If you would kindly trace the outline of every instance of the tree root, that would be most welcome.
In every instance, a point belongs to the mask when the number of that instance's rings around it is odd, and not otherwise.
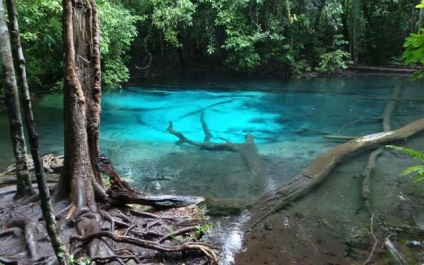
[[[15,218],[5,223],[5,228],[7,229],[2,232],[2,235],[9,232],[9,231],[15,234],[17,231],[16,229],[23,231],[26,247],[28,253],[31,260],[36,260],[39,258],[37,250],[38,249],[37,244],[36,236],[35,233],[37,229],[37,223],[32,220],[28,218]]]
[[[375,215],[373,210],[372,203],[369,198],[371,182],[372,175],[376,166],[376,161],[379,155],[383,153],[385,147],[379,147],[370,154],[367,165],[361,175],[363,177],[362,186],[362,192],[361,196],[370,215],[370,233],[373,238],[374,242],[373,246],[370,253],[368,257],[363,264],[364,265],[369,263],[379,242],[379,241],[374,232],[374,227],[373,229]],[[391,130],[391,117],[397,103],[397,99],[399,98],[401,86],[402,82],[398,82],[398,83],[393,90],[391,97],[392,99],[388,101],[383,112],[382,117],[382,126],[384,131],[387,132]]]
[[[147,240],[138,239],[133,237],[127,236],[119,236],[111,232],[96,232],[98,233],[93,233],[86,236],[79,236],[75,235],[70,238],[72,243],[77,240],[83,243],[88,243],[94,239],[103,238],[103,237],[108,238],[116,242],[121,243],[125,243],[133,245],[140,247],[154,250],[167,253],[184,252],[200,252],[204,254],[208,259],[211,264],[217,264],[217,258],[211,246],[204,243],[196,242],[185,242],[180,245],[172,246],[168,246],[162,245],[158,242],[151,241]]]
[[[75,219],[76,229],[79,235],[74,235],[70,237],[71,251],[75,257],[83,257],[86,255],[99,262],[115,264],[124,264],[130,260],[140,262],[141,260],[150,259],[155,252],[148,254],[149,258],[140,256],[141,251],[134,247],[139,247],[153,251],[170,254],[175,253],[199,253],[206,257],[209,264],[217,264],[217,257],[213,249],[210,245],[190,240],[196,240],[198,225],[189,226],[191,227],[177,228],[181,225],[181,218],[186,219],[186,217],[161,217],[154,214],[131,210],[135,215],[125,214],[117,209],[109,209],[109,211],[99,210],[99,213],[87,212]],[[142,216],[143,218],[154,219],[151,222],[136,216]],[[111,225],[100,225],[106,220]],[[185,236],[184,242],[178,243],[182,240],[179,236]],[[118,247],[124,248],[118,251]],[[202,221],[196,220],[198,224]],[[108,230],[104,232],[104,227]],[[175,237],[179,237],[178,241]]]

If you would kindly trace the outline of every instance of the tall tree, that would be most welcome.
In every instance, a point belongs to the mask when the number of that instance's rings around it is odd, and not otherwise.
[[[35,173],[38,186],[41,207],[46,224],[46,228],[48,233],[58,260],[59,264],[65,264],[68,252],[61,239],[58,234],[53,207],[51,203],[50,195],[44,175],[43,163],[39,152],[38,141],[38,135],[36,131],[33,112],[32,111],[31,100],[26,75],[25,59],[21,43],[17,16],[18,16],[14,0],[6,0],[8,16],[8,27],[11,34],[10,35],[13,58],[17,75],[19,91],[22,99],[23,108],[31,152],[34,163]]]
[[[65,126],[64,147],[64,168],[54,195],[55,199],[69,199],[71,203],[71,214],[77,214],[85,210],[96,211],[95,197],[94,192],[99,195],[106,196],[103,190],[101,176],[95,169],[99,155],[98,150],[100,115],[101,85],[100,81],[101,75],[99,45],[99,27],[96,2],[95,0],[84,1],[80,0],[63,0],[63,30],[65,53],[64,103],[64,120]]]
[[[22,119],[20,109],[19,97],[16,79],[9,34],[8,28],[5,21],[5,11],[2,0],[0,2],[0,52],[2,60],[3,68],[5,70],[4,89],[5,100],[9,116],[11,138],[13,145],[13,149],[15,157],[17,182],[17,191],[15,197],[17,199],[33,195],[34,193],[31,182],[26,161],[26,147]]]

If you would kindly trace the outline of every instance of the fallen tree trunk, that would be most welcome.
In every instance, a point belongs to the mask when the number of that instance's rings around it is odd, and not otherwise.
[[[210,142],[211,135],[203,115],[202,113],[201,119],[202,127],[205,134],[205,138],[203,142],[194,141],[188,138],[180,132],[174,130],[172,122],[169,122],[169,125],[167,129],[168,132],[179,138],[176,144],[181,144],[185,143],[199,147],[199,148],[211,151],[229,151],[239,153],[249,173],[246,177],[252,177],[258,181],[258,186],[261,191],[269,192],[267,189],[268,178],[267,171],[258,153],[254,141],[254,136],[250,133],[246,134],[244,143],[232,143],[228,141],[224,143],[218,143]]]
[[[419,69],[413,68],[408,68],[402,67],[404,68],[394,67],[389,67],[379,66],[381,67],[375,66],[369,66],[361,65],[355,64],[357,65],[349,65],[348,68],[349,70],[353,70],[367,72],[378,72],[391,73],[408,74],[412,74],[416,71]]]
[[[268,216],[280,210],[294,200],[299,198],[314,187],[322,182],[336,165],[342,161],[358,152],[380,144],[398,140],[403,140],[424,130],[424,118],[413,122],[399,129],[390,131],[377,133],[360,137],[339,145],[319,156],[304,170],[293,178],[289,183],[279,188],[274,196],[263,196],[260,200],[249,206],[252,216],[249,225],[250,229],[254,227]]]
[[[371,66],[355,65],[349,65],[348,68],[349,70],[353,70],[369,72],[381,72],[392,73],[396,73],[413,74],[413,73],[418,70],[414,68],[404,68],[384,67],[375,67]]]

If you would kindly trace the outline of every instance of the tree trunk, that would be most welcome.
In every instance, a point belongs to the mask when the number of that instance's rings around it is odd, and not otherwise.
[[[26,148],[23,128],[19,99],[12,54],[8,29],[5,22],[5,13],[2,0],[0,3],[0,50],[2,61],[4,71],[5,69],[4,91],[5,99],[9,117],[11,138],[13,145],[13,149],[15,157],[17,182],[17,191],[15,197],[17,199],[32,195],[34,194],[32,187],[25,156],[26,152]]]
[[[14,0],[6,0],[9,20],[9,29],[11,33],[12,46],[13,56],[18,75],[18,87],[19,87],[22,99],[25,119],[28,133],[32,157],[34,162],[35,173],[37,181],[40,199],[41,207],[46,224],[47,231],[57,258],[60,264],[65,264],[66,260],[67,250],[57,232],[57,227],[52,204],[51,205],[50,193],[48,189],[44,175],[43,161],[39,152],[38,139],[38,135],[36,131],[28,85],[26,75],[25,61],[20,39],[18,22],[17,17],[17,13]]]
[[[93,190],[102,185],[100,175],[95,169],[98,157],[98,148],[100,113],[100,100],[101,96],[100,77],[99,32],[98,21],[95,1],[63,0],[63,20],[65,55],[64,104],[65,141],[64,166],[55,194],[55,199],[70,199],[73,208],[78,213],[84,210],[97,211]]]

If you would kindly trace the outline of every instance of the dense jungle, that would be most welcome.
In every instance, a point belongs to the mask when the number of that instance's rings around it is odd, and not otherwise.
[[[423,129],[424,1],[388,0],[314,0],[310,1],[276,0],[61,0],[0,0],[0,77],[3,81],[0,93],[0,264],[390,264],[422,264],[424,260],[423,170],[424,154]]]

